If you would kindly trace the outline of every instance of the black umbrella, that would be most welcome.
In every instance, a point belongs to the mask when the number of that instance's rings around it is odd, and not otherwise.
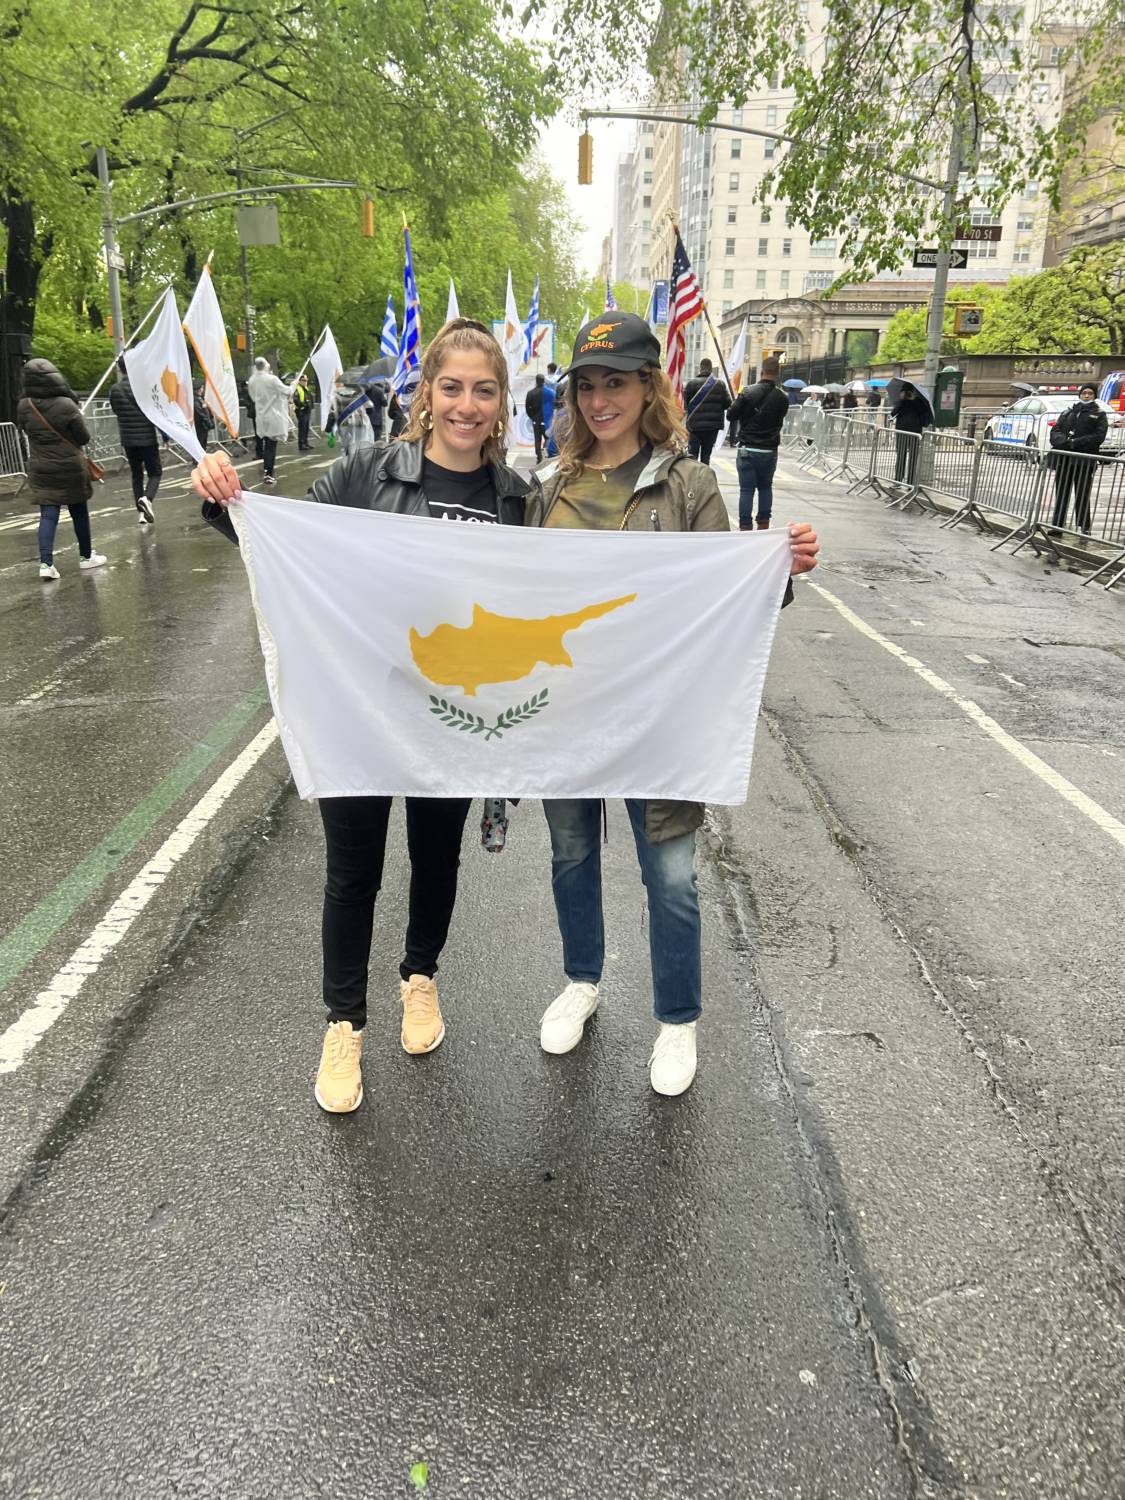
[[[905,380],[900,377],[892,377],[887,384],[885,394],[886,404],[890,407],[896,405],[901,398],[904,386],[911,386],[915,389],[926,404],[930,411],[930,421],[933,422],[933,406],[932,401],[927,391],[920,381],[912,380]]]
[[[362,373],[362,379],[366,381],[390,377],[394,372],[397,362],[395,356],[383,356],[369,364]]]

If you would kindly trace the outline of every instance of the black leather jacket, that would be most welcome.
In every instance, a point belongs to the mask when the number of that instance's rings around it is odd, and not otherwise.
[[[392,441],[358,448],[335,464],[315,482],[306,499],[319,503],[406,514],[430,515],[422,489],[423,451],[422,441],[408,442]],[[505,465],[493,464],[492,471],[501,523],[522,526],[528,482],[519,472]],[[237,536],[226,510],[212,501],[203,501],[202,516],[231,540],[237,542]]]

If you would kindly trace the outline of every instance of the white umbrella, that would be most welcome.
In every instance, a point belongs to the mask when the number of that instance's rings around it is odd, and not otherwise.
[[[827,393],[827,387],[818,385],[809,385],[805,386],[801,394],[807,396],[820,396]]]
[[[865,393],[868,389],[867,382],[861,379],[855,379],[847,385],[846,389],[856,393]]]

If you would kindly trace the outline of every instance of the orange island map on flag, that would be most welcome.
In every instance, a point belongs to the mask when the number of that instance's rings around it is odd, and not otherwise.
[[[438,523],[426,516],[383,513],[249,493],[230,509],[248,574],[275,721],[301,797],[381,796],[635,797],[735,804],[745,800],[761,690],[790,563],[787,532],[738,533],[602,532]]]

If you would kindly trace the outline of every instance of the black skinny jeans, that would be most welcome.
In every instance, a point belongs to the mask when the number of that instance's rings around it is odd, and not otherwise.
[[[689,455],[706,465],[710,465],[712,452],[720,429],[693,431],[689,432]]]
[[[278,439],[273,437],[262,437],[262,450],[261,457],[265,474],[273,477],[276,457]]]
[[[375,902],[382,880],[391,797],[347,797],[321,799],[319,804],[326,840],[326,878],[322,924],[323,994],[331,1022],[348,1020],[357,1031],[366,1023],[366,994]],[[411,868],[408,923],[400,975],[405,980],[415,973],[433,977],[447,937],[456,899],[461,840],[471,799],[406,798],[407,839]]]
[[[143,494],[151,502],[155,497],[161,480],[163,469],[158,445],[154,443],[150,445],[126,445],[124,450],[130,469],[134,498],[137,502]]]

